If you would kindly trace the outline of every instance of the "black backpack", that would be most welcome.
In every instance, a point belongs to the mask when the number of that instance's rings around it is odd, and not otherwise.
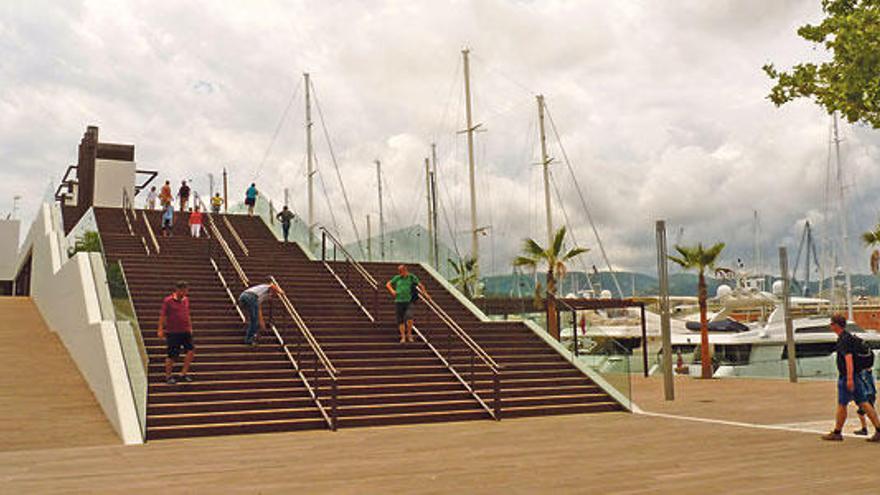
[[[874,365],[875,357],[873,352],[864,340],[857,336],[851,334],[854,344],[855,351],[853,355],[853,360],[854,368],[858,371],[868,369],[872,369]]]
[[[414,282],[412,287],[411,294],[411,298],[410,302],[411,304],[415,303],[419,300],[420,292],[418,285],[415,281],[412,282]],[[415,278],[411,274],[409,276]]]

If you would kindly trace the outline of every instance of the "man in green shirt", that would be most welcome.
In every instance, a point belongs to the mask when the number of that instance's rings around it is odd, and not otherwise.
[[[428,297],[427,292],[424,286],[416,275],[409,273],[406,265],[402,264],[398,266],[398,274],[386,283],[386,287],[395,299],[396,320],[399,326],[400,338],[400,343],[411,342],[415,342],[412,335],[413,321],[413,317],[411,308],[411,304],[417,295],[415,292],[417,287],[423,297]]]

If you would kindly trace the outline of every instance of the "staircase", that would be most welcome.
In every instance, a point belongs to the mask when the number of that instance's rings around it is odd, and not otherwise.
[[[160,212],[136,211],[134,221],[119,209],[95,209],[107,259],[122,262],[150,359],[147,422],[148,439],[326,428],[327,423],[271,331],[261,335],[258,349],[243,345],[243,323],[210,260],[214,258],[235,299],[244,287],[215,239],[191,239],[185,219],[177,218],[172,238],[156,237],[161,251],[157,254],[143,215],[159,237]],[[391,300],[383,285],[396,271],[395,263],[367,263],[363,265],[379,281],[378,304],[373,306],[374,291],[365,284],[354,284],[350,263],[311,261],[297,245],[278,242],[260,218],[237,215],[211,215],[216,226],[253,286],[273,275],[286,292],[293,306],[338,372],[336,427],[349,427],[485,419],[492,419],[493,377],[489,367],[471,366],[474,354],[451,333],[448,325],[422,301],[416,305],[416,327],[427,338],[400,345]],[[482,322],[436,280],[418,266],[410,269],[420,277],[437,303],[482,349],[500,364],[500,418],[622,410],[621,406],[520,322]],[[161,299],[170,294],[177,279],[189,282],[196,354],[192,372],[195,382],[166,385],[163,378],[164,344],[155,334]],[[277,301],[271,305],[271,317],[287,342],[299,334],[293,321]],[[310,368],[312,362],[301,361],[301,368]],[[263,308],[269,320],[270,308]]]
[[[432,297],[502,368],[501,379],[502,386],[501,401],[504,418],[558,414],[586,413],[622,410],[620,405],[549,346],[522,322],[495,321],[487,322],[482,321],[448,291],[433,277],[418,265],[410,265],[408,269],[419,277]],[[364,263],[365,267],[383,284],[397,273],[397,263]],[[429,328],[443,325],[421,302],[416,305],[416,324]],[[381,316],[384,320],[393,319],[393,309],[386,306]]]
[[[161,252],[147,256],[140,235],[150,236],[143,221],[143,211],[137,211],[138,222],[131,222],[136,236],[130,235],[121,209],[95,209],[107,261],[121,260],[149,357],[147,438],[152,439],[228,434],[235,434],[325,428],[325,423],[284,354],[276,347],[266,346],[254,349],[243,345],[243,323],[208,259],[209,238],[192,239],[184,219],[177,217],[172,238],[157,237]],[[196,357],[191,373],[195,382],[167,385],[164,380],[165,345],[156,333],[162,299],[171,293],[177,280],[188,281],[196,351]],[[159,212],[145,212],[155,232],[159,236],[160,216]],[[183,358],[179,358],[175,371],[179,372]]]

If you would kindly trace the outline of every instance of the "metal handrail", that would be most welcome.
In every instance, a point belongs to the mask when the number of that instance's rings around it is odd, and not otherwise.
[[[226,216],[222,216],[222,217],[227,228],[231,233],[234,239],[244,254],[245,256],[249,256],[249,251],[237,231]]]
[[[460,339],[471,353],[470,368],[470,384],[465,380],[431,343],[423,333],[413,326],[415,332],[474,397],[483,408],[487,410],[493,419],[500,420],[501,416],[500,385],[500,367],[488,353],[484,350],[438,305],[430,297],[420,293],[419,297],[432,312],[444,323],[451,333]],[[474,385],[475,375],[475,358],[480,359],[492,375],[493,389],[493,404],[491,409],[479,395]],[[447,337],[447,354],[450,342]]]
[[[142,211],[142,218],[152,242],[157,255],[161,253],[161,249],[156,236],[152,227],[148,219],[146,211]],[[144,240],[145,246],[146,244]]]
[[[222,273],[212,256],[210,261],[215,271],[230,299],[233,306],[235,307],[242,322],[246,322],[246,318],[243,313]]]
[[[484,350],[441,308],[431,298],[421,294],[419,296],[435,314],[450,330],[452,334],[459,338],[470,351],[473,357],[481,360],[493,375],[493,408],[489,407],[479,395],[473,385],[474,369],[474,363],[471,359],[471,380],[470,384],[458,373],[452,365],[418,328],[414,327],[414,331],[419,337],[474,397],[483,408],[496,420],[500,419],[500,367],[488,353]],[[376,307],[379,287],[377,280],[370,274],[326,228],[322,226],[322,260],[326,259],[327,243],[328,238],[334,246],[335,251],[341,252],[343,256],[352,267],[360,274],[374,294],[374,308]],[[325,265],[355,300],[372,321],[377,321],[372,316],[335,273],[325,260]]]
[[[334,245],[336,250],[340,251],[343,255],[355,268],[364,279],[370,284],[373,289],[378,289],[378,283],[374,277],[345,249],[341,242],[332,235],[325,227],[321,226],[320,228],[322,232],[322,260],[326,259],[326,239],[329,239]]]
[[[339,371],[334,367],[313,335],[287,296],[283,289],[279,295],[279,299],[301,332],[327,369],[334,377]],[[270,276],[269,278],[272,283],[281,289],[280,285],[274,277]]]
[[[493,358],[462,329],[446,312],[429,297],[425,297],[420,294],[419,298],[426,303],[426,306],[430,309],[449,327],[453,329],[454,333],[462,339],[470,349],[474,351],[487,366],[496,371],[500,371],[500,366],[495,362]]]
[[[244,287],[248,287],[250,284],[249,280],[226,241],[215,224],[211,215],[207,213],[208,224],[214,236],[235,271]]]
[[[278,297],[290,317],[294,321],[303,339],[315,356],[313,374],[315,382],[314,386],[310,383],[297,360],[290,351],[289,346],[284,340],[274,323],[271,326],[276,337],[306,387],[308,392],[318,408],[331,430],[336,430],[337,423],[338,395],[338,371],[327,356],[285,293],[282,288],[279,293]],[[329,415],[320,397],[320,380],[318,367],[319,362],[330,381],[331,393],[331,402]],[[270,276],[270,281],[280,289],[281,288],[274,276]],[[296,344],[296,353],[299,357],[299,338]]]
[[[348,293],[360,308],[374,324],[378,322],[375,314],[378,308],[378,297],[379,285],[376,280],[344,247],[325,227],[321,226],[322,236],[322,261],[325,267]],[[327,238],[334,246],[334,251],[340,251],[348,262],[348,266],[353,268],[355,272],[359,274],[361,279],[366,282],[368,290],[372,290],[372,312],[368,310],[362,302],[337,274],[330,264],[326,260],[326,248]]]

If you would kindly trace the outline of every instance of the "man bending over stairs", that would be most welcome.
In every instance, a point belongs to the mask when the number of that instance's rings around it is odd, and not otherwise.
[[[412,335],[413,323],[413,317],[411,305],[418,298],[419,292],[425,297],[429,296],[424,286],[416,275],[409,273],[406,265],[402,264],[398,266],[398,275],[395,276],[386,283],[386,287],[394,298],[396,319],[399,327],[400,335],[400,343],[411,342],[415,342]]]
[[[179,356],[181,348],[186,351],[184,362],[180,377],[180,381],[189,382],[193,381],[188,372],[194,357],[194,348],[192,338],[192,329],[189,304],[187,283],[183,281],[178,281],[175,292],[165,298],[162,305],[158,326],[158,337],[166,339],[167,355],[165,362],[165,381],[170,385],[177,384],[177,379],[172,375],[175,359]]]
[[[251,287],[241,293],[238,300],[240,306],[243,310],[248,320],[245,332],[245,344],[255,346],[258,344],[258,329],[265,329],[265,323],[262,310],[262,304],[268,300],[274,294],[283,294],[283,291],[276,284],[269,282]]]

